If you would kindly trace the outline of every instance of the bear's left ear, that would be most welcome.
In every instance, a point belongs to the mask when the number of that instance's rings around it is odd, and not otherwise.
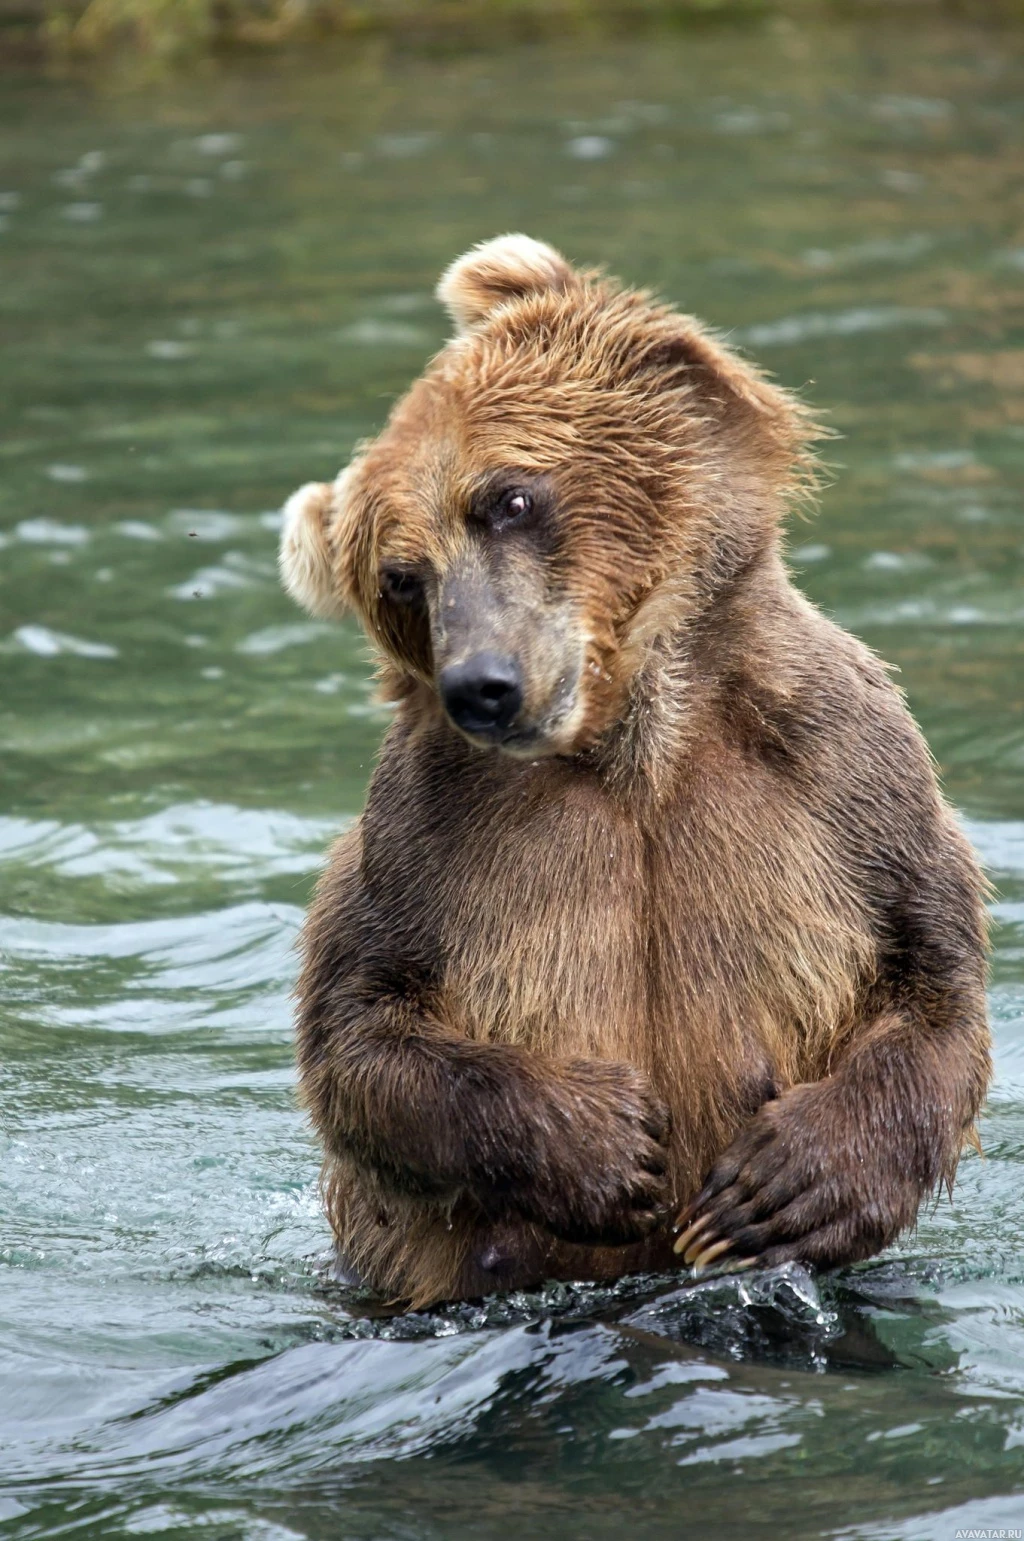
[[[508,234],[480,244],[452,263],[442,276],[436,290],[437,297],[449,312],[459,332],[465,332],[479,323],[497,307],[510,301],[550,290],[561,293],[573,278],[573,271],[566,259],[550,246],[521,234]]]
[[[673,313],[661,319],[659,334],[642,353],[638,368],[671,388],[680,386],[690,391],[707,417],[733,439],[744,438],[799,468],[801,475],[810,470],[811,460],[807,447],[812,441],[829,435],[816,424],[806,406],[792,393],[774,384],[756,367],[711,336],[692,318]]]

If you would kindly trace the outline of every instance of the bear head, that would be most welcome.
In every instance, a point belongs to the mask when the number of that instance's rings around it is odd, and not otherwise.
[[[455,324],[456,334],[392,411],[380,437],[362,446],[335,483],[307,485],[286,504],[280,562],[285,587],[314,615],[335,615],[354,607],[382,656],[386,688],[393,697],[418,692],[438,703],[456,729],[476,745],[524,757],[575,753],[594,744],[620,720],[651,651],[681,627],[694,626],[725,588],[774,546],[785,501],[809,486],[814,428],[803,405],[717,341],[693,319],[592,272],[577,271],[551,246],[511,234],[475,247],[446,270],[437,289]]]

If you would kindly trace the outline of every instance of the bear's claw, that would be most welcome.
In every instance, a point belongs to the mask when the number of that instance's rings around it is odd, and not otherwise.
[[[673,1250],[677,1255],[682,1254],[684,1263],[692,1267],[695,1274],[701,1273],[732,1247],[731,1239],[718,1237],[714,1229],[706,1234],[712,1216],[704,1214],[691,1223],[675,1242]],[[742,1257],[734,1259],[727,1259],[725,1265],[730,1272],[744,1271],[755,1266],[759,1260],[755,1257]]]
[[[711,1219],[710,1215],[705,1214],[700,1216],[686,1227],[678,1237],[674,1244],[673,1249],[676,1255],[683,1254],[684,1263],[690,1264],[702,1244],[697,1240],[701,1232],[705,1230]]]
[[[699,1250],[693,1260],[692,1265],[696,1273],[700,1273],[719,1257],[723,1253],[730,1249],[732,1245],[731,1239],[723,1238],[713,1241]]]

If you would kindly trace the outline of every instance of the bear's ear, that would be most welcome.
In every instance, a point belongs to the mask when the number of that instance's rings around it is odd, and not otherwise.
[[[439,281],[436,294],[451,316],[459,332],[465,332],[475,326],[497,307],[512,300],[551,290],[562,293],[574,274],[568,262],[550,246],[521,234],[508,234],[478,245],[451,264]]]
[[[351,519],[345,489],[353,467],[349,467],[331,484],[309,483],[295,492],[285,503],[279,553],[279,568],[283,585],[292,598],[315,617],[330,619],[339,617],[352,602]]]
[[[811,441],[828,435],[815,424],[806,406],[794,395],[770,381],[759,369],[719,342],[690,317],[672,315],[664,318],[657,338],[643,351],[638,367],[643,373],[659,377],[663,386],[688,389],[697,404],[720,429],[791,461],[803,476],[811,467],[808,447]]]

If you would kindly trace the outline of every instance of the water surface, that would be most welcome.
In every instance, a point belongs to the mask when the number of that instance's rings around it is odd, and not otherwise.
[[[793,1536],[951,1538],[957,1526],[1024,1524],[1024,589],[1024,337],[1021,332],[1024,47],[1021,36],[930,22],[911,31],[877,23],[818,31],[790,25],[424,56],[367,47],[231,67],[141,90],[10,75],[0,78],[0,744],[0,1453],[0,1536],[330,1538]],[[807,592],[893,661],[997,887],[992,1003],[998,1073],[982,1132],[986,1158],[966,1157],[955,1193],[884,1259],[816,1284],[799,1271],[679,1291],[679,1280],[639,1280],[612,1292],[567,1288],[397,1321],[375,1319],[326,1281],[327,1236],[315,1196],[316,1151],[295,1102],[289,1007],[295,933],[327,841],[357,813],[383,725],[357,632],[308,622],[277,589],[275,509],[300,481],[331,476],[445,334],[430,292],[439,269],[477,238],[523,228],[696,309],[830,414],[835,471],[818,520],[792,529],[791,559]]]

